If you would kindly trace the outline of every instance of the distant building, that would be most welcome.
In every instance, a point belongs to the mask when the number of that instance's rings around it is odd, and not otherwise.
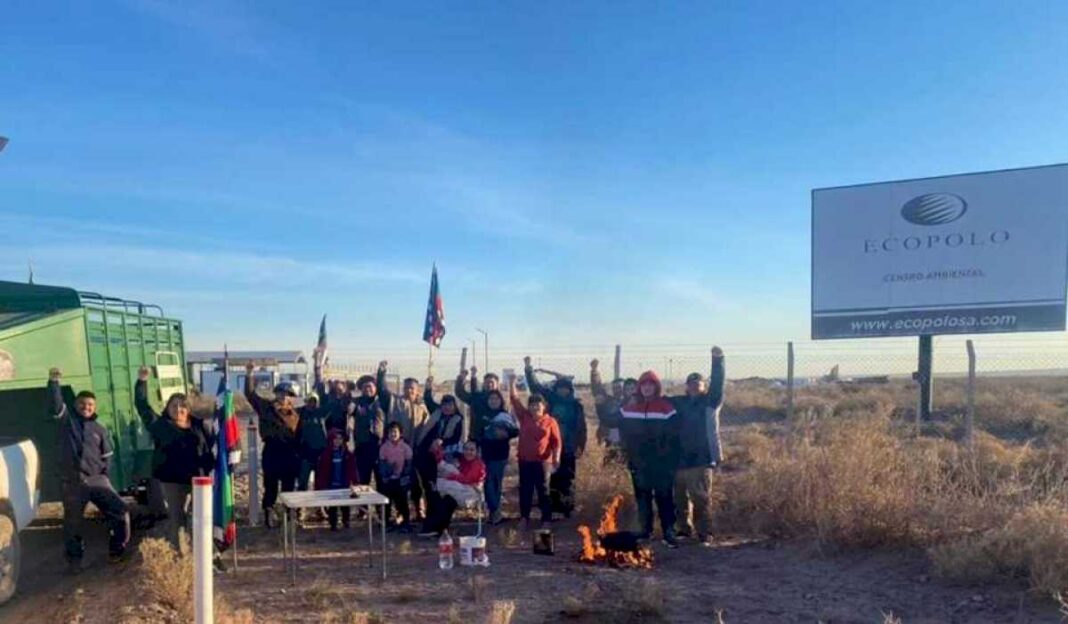
[[[302,351],[230,351],[229,355],[231,388],[236,391],[244,390],[246,363],[251,362],[257,367],[254,376],[257,386],[270,388],[283,381],[291,381],[303,396],[308,392],[313,382],[311,364]],[[224,351],[190,351],[185,354],[189,380],[193,381],[202,393],[215,394],[223,374]]]

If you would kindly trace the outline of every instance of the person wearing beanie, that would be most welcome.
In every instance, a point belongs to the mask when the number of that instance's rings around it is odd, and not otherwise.
[[[531,357],[524,357],[524,369],[528,387],[531,392],[543,396],[548,402],[548,411],[558,422],[563,445],[559,469],[553,473],[550,483],[550,495],[553,505],[553,510],[563,514],[565,518],[570,517],[574,507],[574,482],[577,476],[577,460],[583,455],[587,442],[587,428],[583,406],[575,396],[573,383],[570,377],[558,376],[550,388],[538,381],[531,365]]]
[[[300,415],[292,403],[295,393],[289,384],[278,384],[274,389],[274,400],[266,399],[257,394],[253,376],[254,364],[249,361],[246,365],[245,397],[258,417],[260,437],[263,443],[262,468],[264,479],[264,495],[261,502],[264,513],[265,527],[270,528],[279,491],[284,492],[294,491],[299,476],[301,461]]]
[[[724,353],[718,346],[712,349],[711,374],[706,392],[704,377],[695,371],[687,377],[686,394],[672,398],[679,423],[680,457],[675,486],[675,501],[678,508],[677,531],[679,536],[687,537],[694,536],[704,545],[711,545],[711,492],[714,469],[722,462],[723,456],[720,433],[720,411],[724,396],[725,376]]]
[[[648,539],[653,533],[653,503],[659,516],[664,544],[671,548],[676,548],[674,487],[680,452],[678,421],[673,403],[662,395],[662,385],[656,373],[650,370],[643,373],[638,380],[638,393],[628,399],[621,409],[621,433],[631,475],[641,525],[640,533]]]

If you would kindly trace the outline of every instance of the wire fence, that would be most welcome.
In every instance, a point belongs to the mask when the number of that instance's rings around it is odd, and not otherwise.
[[[916,339],[874,339],[867,341],[794,341],[795,379],[801,386],[827,377],[841,380],[908,379],[917,368],[918,348]],[[1068,376],[1068,336],[1061,334],[1036,334],[1027,336],[974,338],[980,376]],[[467,355],[467,367],[476,367],[482,372],[522,371],[524,356],[531,356],[533,366],[572,376],[580,383],[588,379],[590,361],[598,358],[603,376],[612,376],[616,345],[522,347],[510,346],[493,348],[487,356],[481,348],[471,348]],[[654,370],[668,383],[680,383],[691,371],[708,375],[711,344],[633,345],[621,343],[620,373],[624,377],[636,377],[646,370]],[[356,349],[332,349],[330,353],[330,375],[350,378],[375,372],[379,361],[388,360],[391,373],[422,380],[428,376],[428,351],[401,350],[390,352],[374,352]],[[762,378],[769,380],[786,380],[788,342],[776,343],[724,343],[720,345],[726,354],[728,379]],[[934,378],[958,378],[967,374],[968,365],[965,338],[937,337],[934,342]],[[443,348],[434,351],[433,375],[440,382],[459,373],[462,348]]]

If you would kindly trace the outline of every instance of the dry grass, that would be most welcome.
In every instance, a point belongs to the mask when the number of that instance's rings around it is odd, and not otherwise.
[[[499,600],[493,602],[485,620],[485,624],[511,624],[513,618],[516,610],[516,605],[514,601],[508,600]]]
[[[717,480],[724,499],[716,516],[721,528],[782,537],[811,537],[825,547],[846,548],[926,546],[938,569],[946,576],[986,581],[1006,575],[1026,578],[1035,590],[1049,596],[1068,589],[1068,450],[1065,399],[1045,386],[994,386],[979,402],[977,421],[991,432],[978,431],[972,450],[957,441],[961,433],[951,401],[964,399],[959,390],[947,389],[949,421],[925,428],[935,437],[917,437],[900,402],[911,399],[895,386],[808,388],[796,399],[795,421],[777,426],[748,425],[727,435],[727,469],[723,479]]]
[[[170,620],[181,622],[194,621],[193,590],[193,564],[187,537],[183,532],[179,540],[179,550],[175,550],[167,540],[156,538],[145,538],[138,546],[140,556],[138,580],[141,592],[140,597],[149,599],[140,601],[134,608],[156,607],[158,611],[153,613],[149,621]],[[249,624],[254,621],[253,613],[246,609],[234,611],[217,593],[214,608],[216,619],[223,624]],[[137,621],[138,617],[134,615],[129,621]]]

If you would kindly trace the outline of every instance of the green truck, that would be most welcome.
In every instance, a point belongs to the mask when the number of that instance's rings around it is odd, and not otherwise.
[[[182,322],[166,317],[160,307],[67,288],[0,281],[0,436],[32,440],[40,455],[40,488],[42,501],[58,501],[60,494],[57,465],[57,422],[49,418],[46,386],[50,367],[62,370],[63,395],[69,400],[82,389],[96,393],[98,416],[111,435],[115,452],[110,474],[115,489],[126,494],[143,494],[143,482],[150,474],[153,445],[135,410],[133,390],[139,368],[146,365],[155,372],[150,377],[150,395],[162,402],[175,392],[187,392]]]

